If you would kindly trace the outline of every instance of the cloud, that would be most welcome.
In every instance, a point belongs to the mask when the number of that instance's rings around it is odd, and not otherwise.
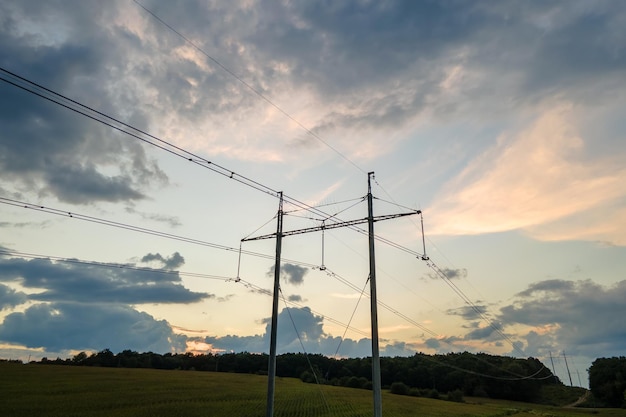
[[[137,211],[134,207],[129,206],[125,209],[127,213],[135,214],[139,214],[143,219],[150,220],[167,223],[170,227],[176,227],[181,226],[181,222],[179,218],[175,216],[171,216],[154,213],[145,213]]]
[[[162,264],[164,268],[169,269],[175,269],[181,267],[185,262],[184,257],[181,256],[179,252],[175,252],[169,258],[164,258],[161,254],[157,253],[154,254],[150,253],[146,255],[141,258],[141,262],[149,263],[155,261]]]
[[[606,210],[616,201],[626,196],[622,185],[626,179],[626,170],[614,156],[586,161],[581,155],[586,143],[579,135],[574,118],[576,114],[570,105],[561,105],[548,110],[529,127],[513,136],[502,135],[499,139],[498,144],[474,160],[453,180],[446,185],[429,210],[432,223],[431,232],[437,234],[475,234],[519,230],[543,239],[558,238],[549,234],[549,225],[577,215],[581,216],[596,210]],[[603,235],[604,240],[619,242],[624,240],[613,231],[621,229],[614,224]],[[567,221],[569,230],[584,228],[580,223]],[[615,219],[609,215],[608,220]]]
[[[297,265],[286,263],[281,264],[281,276],[283,279],[291,284],[297,285],[301,285],[304,280],[304,276],[308,273],[308,269],[304,267]],[[269,278],[274,276],[275,266],[272,266],[266,274]]]
[[[281,353],[302,352],[303,348],[310,353],[319,353],[330,356],[338,355],[344,357],[362,357],[371,356],[371,340],[367,338],[355,339],[336,337],[326,334],[323,329],[324,317],[313,314],[307,306],[300,308],[285,308],[279,314],[277,332],[277,351]],[[266,324],[265,332],[261,335],[247,336],[228,335],[219,337],[213,336],[205,337],[202,341],[218,351],[251,352],[269,352],[270,324],[269,318],[264,320]],[[417,348],[409,343],[397,341],[382,342],[379,348],[382,356],[408,356],[417,352]]]
[[[584,103],[615,91],[624,75],[624,58],[618,52],[623,44],[623,6],[607,1],[595,6],[554,4],[414,3],[406,0],[390,4],[350,1],[337,5],[261,2],[207,3],[193,0],[180,7],[174,3],[146,5],[245,82],[253,91],[136,5],[128,2],[110,2],[102,6],[76,1],[58,7],[28,0],[1,6],[0,64],[107,112],[111,112],[141,129],[151,126],[180,145],[243,160],[281,162],[326,162],[328,158],[311,158],[329,150],[256,94],[261,94],[350,158],[368,159],[393,150],[393,146],[412,137],[407,131],[424,119],[482,114],[518,114],[521,108],[534,108],[538,100],[558,94],[569,102]],[[27,98],[13,87],[3,86],[3,142],[11,144],[0,151],[8,158],[0,163],[3,174],[16,178],[28,189],[46,190],[72,202],[137,200],[147,195],[141,184],[167,180],[157,165],[150,162],[142,148],[88,122],[34,98]],[[36,146],[27,157],[18,138],[29,137]],[[112,161],[121,156],[122,169],[112,174]],[[55,62],[54,72],[46,63]]]
[[[5,285],[0,284],[0,311],[4,309],[9,309],[21,304],[23,304],[28,300],[27,294],[15,290]]]
[[[40,304],[30,307],[25,312],[16,312],[8,314],[0,326],[0,340],[25,346],[29,348],[44,348],[51,351],[68,350],[100,350],[108,348],[115,352],[126,349],[164,353],[185,350],[185,336],[174,334],[167,321],[159,321],[147,314],[122,305],[101,304],[96,302],[86,303],[62,303]]]
[[[43,258],[29,259],[0,257],[0,281],[7,285],[0,284],[0,308],[11,308],[23,304],[27,307],[24,311],[8,313],[0,325],[0,341],[30,348],[42,348],[46,353],[68,350],[100,350],[106,348],[116,351],[127,349],[161,352],[184,351],[186,344],[185,336],[176,334],[168,323],[136,310],[131,305],[150,303],[191,303],[214,297],[212,294],[193,292],[183,286],[178,273],[164,273],[154,270],[136,270],[115,266],[107,267],[76,262],[56,262]],[[167,259],[161,259],[162,263],[180,264],[182,256],[176,253]],[[19,285],[25,292],[14,290],[13,285]]]
[[[546,280],[530,284],[527,289],[516,294],[518,297],[522,297],[526,298],[531,297],[534,295],[538,296],[541,295],[545,296],[551,293],[567,292],[575,290],[576,283],[573,281],[569,281],[557,279],[552,279],[550,280]]]
[[[137,304],[146,303],[192,303],[214,296],[210,294],[193,292],[180,285],[181,280],[178,274],[166,274],[157,271],[128,269],[58,262],[53,262],[48,259],[34,259],[28,260],[17,258],[0,258],[0,281],[7,283],[18,283],[25,288],[42,291],[29,295],[29,299],[33,300],[53,302],[83,302],[87,299],[91,302],[103,302]]]
[[[531,284],[528,289],[519,293],[518,298],[514,303],[501,308],[498,319],[506,326],[512,326],[518,324],[529,326],[530,330],[526,336],[528,343],[533,345],[535,349],[551,345],[553,352],[555,344],[566,347],[573,353],[589,357],[601,352],[605,355],[618,355],[626,342],[626,331],[624,327],[622,317],[626,316],[626,306],[623,301],[626,296],[626,281],[620,281],[609,287],[602,286],[589,280],[578,281],[548,280]],[[543,354],[548,354],[544,349]]]
[[[29,94],[3,82],[0,87],[3,99],[0,103],[0,122],[4,126],[0,135],[0,172],[5,180],[11,180],[15,189],[52,195],[63,201],[80,204],[102,201],[114,202],[144,199],[145,185],[167,183],[167,177],[154,162],[148,159],[142,146],[66,109]],[[0,66],[104,111],[117,110],[115,116],[121,117],[118,98],[110,81],[115,79],[113,62],[124,62],[120,38],[94,24],[88,27],[79,21],[94,14],[88,6],[77,3],[62,10],[52,6],[31,7],[25,2],[19,5],[0,5],[3,17],[0,27]],[[133,109],[133,101],[126,95],[122,112],[125,119],[143,128],[147,119],[138,106]]]
[[[217,297],[216,300],[219,302],[227,302],[229,301],[237,295],[233,294],[228,294],[226,295],[221,297]]]
[[[440,271],[444,274],[446,278],[451,280],[454,279],[461,279],[467,277],[467,270],[464,268],[457,269],[445,268],[441,268]],[[425,275],[429,278],[433,280],[438,280],[443,278],[440,275],[430,272]]]
[[[467,333],[464,337],[464,339],[469,340],[487,340],[485,341],[494,340],[501,340],[503,337],[499,331],[501,331],[502,327],[500,323],[491,321],[491,323],[483,327],[477,328]]]
[[[450,309],[445,312],[449,315],[456,315],[460,316],[466,320],[476,320],[480,318],[487,313],[487,307],[484,305],[475,305],[471,306],[465,306],[458,308]]]

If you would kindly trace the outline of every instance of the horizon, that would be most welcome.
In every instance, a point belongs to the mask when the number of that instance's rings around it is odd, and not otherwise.
[[[334,5],[233,2],[227,4],[136,2],[42,4],[28,0],[16,3],[0,0],[0,123],[0,357],[72,356],[80,351],[121,350],[166,352],[207,351],[268,351],[275,240],[241,241],[276,231],[279,191],[285,194],[285,232],[366,217],[367,172],[373,172],[374,216],[421,210],[421,215],[375,222],[381,357],[468,351],[552,361],[560,381],[568,381],[566,365],[579,378],[596,358],[619,356],[626,341],[626,240],[625,95],[623,87],[626,5],[612,1],[586,2],[469,3],[351,2]],[[283,238],[277,351],[371,356],[367,232],[338,228]]]

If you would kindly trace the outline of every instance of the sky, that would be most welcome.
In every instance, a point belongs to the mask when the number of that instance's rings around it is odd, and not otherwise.
[[[623,355],[626,344],[626,122],[622,114],[626,104],[626,5],[619,1],[312,1],[60,1],[0,1],[0,358],[70,357],[80,351],[227,352],[268,352],[276,239],[240,240],[276,232],[279,190],[285,194],[283,229],[288,231],[367,217],[368,172],[375,172],[371,182],[374,216],[422,210],[422,214],[375,222],[375,250],[381,356],[470,351],[538,358],[569,385],[566,362],[574,385],[587,386],[587,369],[595,358]],[[277,350],[349,357],[371,356],[367,224],[283,237]]]

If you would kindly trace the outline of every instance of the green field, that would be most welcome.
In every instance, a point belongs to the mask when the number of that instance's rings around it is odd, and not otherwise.
[[[267,377],[255,375],[185,371],[167,371],[147,369],[101,368],[7,363],[0,363],[0,416],[15,417],[49,416],[68,417],[104,416],[109,417],[176,417],[209,416],[213,417],[252,416],[265,416]],[[383,396],[383,415],[388,417],[399,416],[486,416],[580,416],[585,415],[626,416],[626,410],[606,409],[595,410],[567,409],[529,404],[471,398],[462,403],[394,395],[384,391]],[[305,417],[310,416],[372,416],[372,391],[306,384],[297,379],[276,378],[275,416]]]

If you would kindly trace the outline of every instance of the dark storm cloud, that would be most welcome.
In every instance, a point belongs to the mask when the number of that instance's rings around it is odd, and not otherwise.
[[[14,181],[21,190],[51,194],[66,202],[83,204],[100,201],[125,201],[143,199],[145,193],[139,189],[151,183],[167,182],[167,178],[155,163],[148,160],[142,147],[131,140],[58,106],[2,82],[0,86],[0,124],[4,127],[0,133],[0,173],[4,179]],[[124,48],[114,33],[94,23],[94,17],[106,13],[106,9],[92,9],[94,5],[81,2],[55,4],[24,1],[10,5],[0,5],[0,65],[18,74],[106,112],[115,110],[114,115],[119,117],[121,112],[140,127],[145,125],[145,117],[131,100],[121,109],[114,91],[107,88],[115,78],[116,67],[125,61]],[[111,173],[110,167],[116,167],[117,173]],[[22,29],[32,23],[28,31]]]
[[[147,303],[192,303],[214,296],[210,294],[193,292],[181,285],[180,275],[176,274],[166,274],[153,271],[142,271],[120,268],[57,262],[53,262],[48,259],[40,259],[0,258],[0,281],[7,283],[16,282],[26,288],[44,290],[28,297],[32,300],[55,302],[65,301],[88,302],[106,302],[136,304]]]
[[[302,302],[303,300],[303,298],[299,295],[293,294],[288,296],[288,301],[295,302]]]
[[[100,350],[108,348],[115,352],[127,349],[145,352],[150,351],[162,353],[185,350],[185,337],[173,333],[172,329],[166,321],[158,321],[147,313],[139,312],[127,306],[95,303],[51,303],[32,306],[24,312],[8,314],[0,326],[0,340],[25,346],[31,348],[44,348],[50,351],[71,349],[86,350]]]
[[[175,269],[181,266],[185,263],[184,257],[178,252],[174,252],[169,258],[165,258],[159,253],[154,254],[150,253],[141,258],[141,262],[149,262],[156,261],[161,264],[167,269]]]
[[[626,316],[626,281],[621,281],[609,287],[605,287],[589,280],[576,281],[548,280],[531,284],[528,289],[519,294],[519,299],[514,303],[504,307],[500,311],[499,320],[508,325],[521,324],[538,327],[554,327],[553,335],[549,339],[532,331],[527,335],[528,343],[538,348],[558,341],[559,346],[568,346],[571,351],[591,357],[601,351],[606,355],[616,355],[623,351],[623,347],[626,343],[626,328],[622,319]]]
[[[28,298],[26,293],[19,292],[7,286],[0,284],[0,311],[4,309],[9,309],[26,302]]]

